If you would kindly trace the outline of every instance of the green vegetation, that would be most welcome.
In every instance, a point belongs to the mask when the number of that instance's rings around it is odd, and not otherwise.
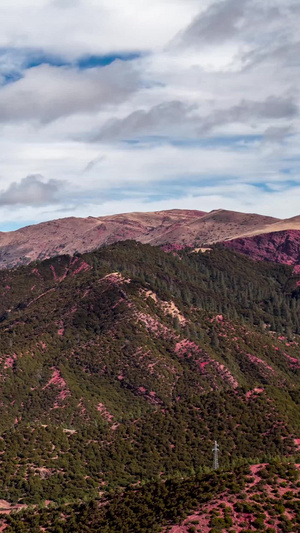
[[[146,485],[140,488],[128,488],[121,493],[107,494],[101,499],[79,504],[33,510],[25,510],[11,515],[8,520],[7,533],[27,532],[36,533],[43,531],[54,533],[98,532],[105,533],[157,533],[170,528],[172,524],[184,522],[188,527],[190,532],[201,532],[200,519],[206,517],[205,522],[210,528],[210,532],[235,531],[237,526],[241,527],[245,519],[247,528],[253,526],[255,531],[271,531],[270,526],[275,520],[279,522],[279,532],[296,531],[300,526],[300,509],[298,471],[292,464],[273,462],[256,473],[257,479],[254,483],[249,466],[238,467],[234,472],[223,472],[200,475],[184,480],[180,479]],[[285,482],[285,492],[278,496],[273,492]],[[196,512],[199,519],[189,518],[191,512]],[[243,492],[243,500],[238,498]]]
[[[0,368],[2,416],[0,422],[0,498],[15,504],[39,504],[46,499],[63,506],[66,502],[97,498],[100,491],[127,487],[135,483],[164,487],[160,480],[204,474],[212,463],[212,442],[217,439],[221,449],[221,466],[229,469],[246,461],[267,462],[274,456],[289,456],[298,454],[294,439],[299,436],[299,322],[300,290],[289,266],[257,263],[219,247],[208,253],[198,255],[183,250],[177,255],[167,254],[159,249],[126,241],[73,259],[63,256],[10,271],[0,272]],[[211,529],[218,529],[229,518],[216,516]]]

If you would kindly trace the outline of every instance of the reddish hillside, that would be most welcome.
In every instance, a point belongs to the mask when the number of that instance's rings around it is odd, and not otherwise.
[[[289,230],[285,231],[282,231],[257,235],[250,237],[236,239],[223,243],[227,247],[245,255],[249,256],[255,261],[263,260],[292,265],[300,265],[300,230]]]
[[[76,252],[84,253],[98,248],[102,246],[129,239],[158,246],[167,246],[174,248],[188,246],[199,246],[234,238],[245,234],[261,232],[271,225],[278,223],[278,219],[254,214],[248,214],[222,210],[213,211],[207,214],[201,211],[190,210],[172,210],[150,213],[138,213],[124,214],[102,217],[74,218],[74,217],[47,222],[23,228],[14,232],[0,233],[0,268],[11,268],[21,264],[27,264],[36,259],[41,260],[54,256],[64,254],[72,255]]]
[[[272,533],[283,531],[297,532],[299,524],[294,506],[290,499],[298,500],[299,494],[299,486],[297,486],[298,471],[300,466],[257,464],[249,467],[249,475],[245,477],[243,494],[234,487],[215,496],[209,501],[202,505],[179,524],[164,530],[164,533],[206,533],[226,531],[231,531],[237,533],[243,533],[260,530]]]

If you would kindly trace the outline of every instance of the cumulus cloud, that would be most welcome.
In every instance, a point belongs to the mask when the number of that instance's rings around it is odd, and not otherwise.
[[[187,134],[197,119],[192,115],[196,107],[179,101],[172,101],[170,102],[164,102],[153,107],[148,110],[136,110],[124,118],[120,119],[111,119],[104,125],[100,132],[91,138],[95,141],[104,141],[128,139],[137,137],[158,136],[170,136],[171,133],[178,137],[184,133],[183,128]]]
[[[0,206],[26,205],[31,206],[40,206],[58,201],[58,194],[63,185],[63,182],[58,180],[51,180],[45,181],[41,175],[31,175],[24,178],[18,183],[14,182],[4,191],[0,191]]]
[[[226,1],[216,2],[209,6],[205,12],[201,12],[192,22],[180,35],[180,42],[186,46],[198,46],[202,44],[221,43],[228,39],[232,39],[241,29],[241,24],[244,22],[247,5],[250,0],[224,0]]]
[[[225,43],[228,41],[235,41],[239,40],[241,44],[249,48],[264,47],[276,36],[277,44],[284,37],[289,35],[289,30],[292,24],[290,19],[291,12],[293,8],[293,2],[289,0],[284,1],[280,0],[273,0],[263,3],[258,0],[221,0],[210,3],[206,10],[200,12],[184,30],[174,39],[174,44],[181,45],[186,47],[217,46]]]
[[[291,68],[293,69],[299,67],[300,63],[299,61],[300,53],[300,41],[294,41],[290,37],[278,45],[279,40],[275,39],[269,46],[257,47],[253,50],[252,50],[244,56],[244,62],[247,68],[250,68],[259,64],[269,64],[273,65],[277,64],[279,68],[284,68],[284,70]]]
[[[237,105],[224,109],[212,110],[208,116],[201,116],[197,106],[178,101],[164,102],[147,110],[137,110],[122,119],[110,119],[97,134],[91,135],[91,140],[106,142],[111,141],[137,139],[161,136],[174,139],[187,138],[197,139],[208,133],[216,127],[234,123],[246,123],[256,121],[291,119],[298,115],[298,105],[289,98],[274,97],[270,96],[264,101],[243,100]],[[268,134],[275,133],[276,128],[271,126]],[[290,128],[286,126],[279,128],[282,132]]]
[[[145,50],[153,50],[165,45],[190,19],[196,12],[197,7],[193,0],[144,0],[132,0],[128,2],[121,0],[49,0],[30,1],[26,0],[2,0],[0,8],[1,24],[0,47],[4,47],[13,43],[15,47],[41,48],[49,53],[62,54],[66,57],[72,58],[87,54],[101,54],[124,51]]]
[[[224,110],[217,110],[203,120],[199,130],[200,133],[208,132],[215,127],[226,124],[240,122],[254,121],[258,119],[265,120],[265,119],[269,120],[290,119],[298,115],[298,107],[296,103],[287,98],[280,98],[270,96],[263,102],[259,102],[247,100],[243,100],[237,105]]]
[[[120,61],[116,61],[112,64],[102,69],[91,69],[87,72],[65,67],[57,67],[46,65],[42,65],[28,70],[23,78],[4,87],[0,92],[0,122],[36,119],[41,122],[49,122],[58,118],[76,113],[96,111],[108,104],[119,104],[138,88],[138,74],[130,64]]]

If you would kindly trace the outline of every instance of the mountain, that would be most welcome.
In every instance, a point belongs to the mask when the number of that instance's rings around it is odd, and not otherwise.
[[[52,532],[102,531],[106,533],[176,533],[265,530],[270,531],[297,531],[299,521],[297,467],[300,462],[299,384],[300,366],[300,302],[298,230],[283,230],[265,234],[262,229],[279,222],[251,215],[221,211],[210,213],[174,211],[164,213],[121,215],[106,223],[104,246],[98,245],[99,219],[85,219],[82,224],[71,218],[30,227],[3,236],[12,240],[9,265],[28,262],[31,256],[57,255],[11,269],[0,269],[0,468],[0,532]],[[220,445],[220,470],[212,472],[214,440]],[[128,232],[131,238],[139,226],[140,238],[150,240],[147,244],[125,239]],[[74,255],[60,255],[62,238]],[[244,229],[261,235],[234,238]],[[19,258],[27,234],[28,256]],[[98,249],[80,254],[78,244]],[[221,240],[203,248],[206,241]],[[110,239],[123,241],[107,244]]]
[[[300,371],[299,332],[300,289],[291,266],[256,262],[221,247],[198,255],[187,249],[169,255],[159,248],[126,240],[81,256],[63,256],[0,272],[0,400],[2,408],[0,450],[0,496],[4,510],[26,509],[25,505],[50,501],[60,505],[76,500],[97,499],[100,493],[178,477],[186,478],[211,469],[213,441],[217,439],[221,449],[221,467],[229,470],[242,462],[265,463],[276,456],[299,459],[299,375]]]
[[[158,246],[163,246],[167,249],[176,249],[185,246],[199,247],[213,243],[230,239],[246,234],[262,233],[272,226],[277,226],[286,222],[278,219],[259,215],[220,210],[205,213],[201,211],[174,210],[149,213],[133,213],[94,218],[67,218],[25,227],[16,231],[0,234],[0,268],[11,268],[23,264],[27,264],[34,260],[41,260],[58,255],[67,254],[72,255],[77,252],[84,253],[112,243],[129,239]],[[298,224],[297,220],[292,219],[288,224],[291,229]]]
[[[263,227],[258,228],[256,231],[246,231],[235,237],[248,237],[260,234],[280,232],[291,230],[300,230],[300,216],[296,216],[288,219],[282,220],[275,220],[274,222],[268,223]]]
[[[266,233],[249,237],[235,239],[222,243],[228,248],[230,248],[240,253],[250,256],[253,260],[260,261],[262,260],[292,265],[295,265],[295,272],[300,271],[300,230],[282,230],[277,232]]]

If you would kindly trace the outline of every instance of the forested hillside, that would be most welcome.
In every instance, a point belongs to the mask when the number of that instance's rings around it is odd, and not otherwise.
[[[268,533],[281,532],[297,532],[300,526],[299,473],[296,465],[276,462],[269,464],[238,467],[232,472],[220,472],[216,474],[198,475],[184,480],[180,479],[152,483],[139,488],[129,488],[121,493],[111,494],[93,501],[79,504],[59,506],[51,509],[29,510],[16,513],[9,518],[6,533],[24,532],[33,533],[44,531],[51,533],[79,533],[83,532],[96,533],[186,533],[220,533],[224,531],[246,533],[253,531],[264,531]]]
[[[199,475],[212,467],[212,442],[217,439],[221,449],[220,465],[227,470],[243,463],[264,463],[281,456],[298,458],[300,433],[299,412],[299,323],[300,289],[292,267],[267,263],[254,263],[248,258],[218,247],[205,253],[180,252],[174,255],[153,247],[127,241],[81,256],[63,256],[10,271],[0,271],[0,324],[1,382],[0,499],[5,500],[4,508],[33,504],[39,505],[46,500],[59,504],[86,499],[98,498],[100,493],[129,486]]]

